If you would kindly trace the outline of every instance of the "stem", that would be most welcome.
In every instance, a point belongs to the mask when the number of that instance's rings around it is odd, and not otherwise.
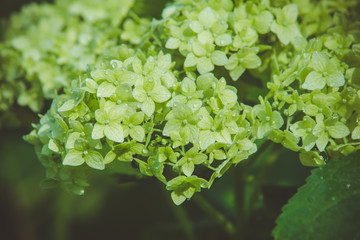
[[[72,212],[71,208],[72,200],[72,196],[69,196],[68,193],[61,189],[57,192],[56,196],[56,200],[54,205],[54,209],[55,215],[53,221],[53,238],[54,240],[58,240],[69,239],[69,227],[71,219]]]
[[[188,218],[187,214],[183,206],[177,206],[172,202],[170,203],[171,207],[174,214],[182,228],[185,235],[188,240],[196,240],[193,230],[191,222]]]
[[[257,174],[255,184],[255,189],[252,193],[250,197],[249,205],[248,209],[250,212],[253,208],[259,196],[261,189],[261,187],[269,173],[271,172],[273,165],[278,157],[279,153],[282,148],[282,145],[273,143],[269,146],[270,150],[270,153],[266,159],[259,174]]]
[[[246,201],[245,197],[246,191],[247,176],[248,170],[259,156],[264,152],[264,150],[271,146],[272,142],[270,141],[263,141],[259,143],[259,148],[255,154],[250,157],[251,158],[240,163],[238,167],[235,168],[234,184],[235,188],[235,200],[236,222],[236,232],[235,239],[239,240],[242,239],[248,239],[247,229],[248,221],[249,216],[252,210],[246,205]],[[250,207],[253,207],[252,203]]]
[[[129,11],[129,16],[133,18],[138,24],[141,24],[141,20],[137,14],[133,11]]]
[[[234,236],[235,232],[235,228],[233,224],[234,223],[232,223],[226,219],[226,217],[212,206],[206,199],[199,194],[195,194],[192,199],[193,199],[196,204],[205,212],[222,226],[223,228],[229,235]]]
[[[236,221],[236,235],[235,239],[245,239],[246,233],[246,221],[247,219],[245,198],[246,182],[246,170],[248,169],[250,160],[248,160],[238,164],[241,166],[236,167],[235,170],[235,177],[234,175],[235,184],[234,182],[235,188],[235,201]]]

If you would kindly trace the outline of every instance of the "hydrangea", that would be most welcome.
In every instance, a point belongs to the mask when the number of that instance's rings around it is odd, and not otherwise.
[[[219,161],[236,164],[254,152],[256,148],[250,130],[243,127],[249,125],[238,102],[235,89],[227,85],[225,79],[217,79],[212,73],[192,78],[191,74],[181,80],[178,71],[174,71],[171,56],[161,52],[157,55],[141,60],[139,53],[122,60],[114,59],[93,70],[74,82],[72,90],[55,98],[50,111],[47,112],[31,134],[25,138],[36,145],[37,153],[45,166],[54,173],[50,178],[63,183],[59,173],[64,170],[71,171],[80,168],[87,172],[93,169],[102,170],[115,161],[138,163],[140,172],[149,176],[154,176],[164,183],[168,189],[173,191],[172,196],[175,203],[179,204],[194,193],[209,185],[209,179],[202,175],[201,168],[207,168],[212,171],[220,171],[216,164],[212,167],[214,157]],[[174,178],[174,174],[168,174],[163,170],[169,166],[178,177]],[[69,179],[77,188],[85,186],[76,184],[73,178],[77,177],[75,173]],[[175,178],[178,185],[189,187],[174,187]],[[214,173],[211,181],[220,176]],[[208,151],[213,145],[216,149]],[[49,147],[39,147],[44,144]],[[242,133],[238,134],[241,127]],[[53,130],[61,133],[56,134]]]
[[[55,14],[68,5],[57,3],[56,8],[46,5],[56,16],[54,29],[66,31],[56,44],[44,43],[44,49],[55,49],[56,63],[43,61],[41,49],[29,48],[30,40],[17,32],[10,42],[13,48],[6,48],[1,56],[15,56],[5,64],[23,61],[24,66],[13,68],[0,76],[20,78],[26,73],[41,83],[31,85],[32,91],[25,91],[28,85],[22,83],[18,86],[8,81],[2,87],[0,98],[10,105],[15,95],[10,93],[14,87],[22,90],[17,101],[30,105],[31,99],[36,99],[38,90],[54,98],[52,105],[25,139],[33,144],[42,163],[47,168],[47,179],[61,183],[71,190],[82,194],[87,185],[86,178],[92,171],[107,169],[118,162],[135,165],[143,175],[155,177],[165,185],[175,203],[179,205],[204,188],[208,188],[232,166],[241,162],[257,151],[256,140],[266,138],[300,154],[300,161],[307,166],[319,166],[327,163],[325,156],[333,157],[350,154],[360,148],[359,111],[360,107],[359,50],[360,43],[359,21],[352,21],[357,13],[352,8],[354,4],[351,0],[340,9],[320,1],[257,1],[178,0],[164,8],[161,20],[144,20],[131,13],[126,15],[132,3],[114,18],[102,11],[92,11],[98,2],[87,5],[82,1],[76,2],[69,8],[70,13],[87,20],[82,23],[76,16],[74,25],[68,26],[68,19]],[[63,83],[64,91],[54,94],[59,82]],[[47,84],[41,82],[40,72],[45,79],[55,79]],[[127,15],[122,31],[118,26]],[[87,71],[83,70],[88,63],[92,64]],[[230,80],[238,81],[233,86],[229,85]],[[117,12],[109,6],[109,13]],[[45,22],[36,27],[47,26]],[[99,58],[104,52],[107,57]],[[127,45],[119,45],[124,40]],[[30,24],[25,29],[32,29]]]
[[[273,100],[273,107],[287,117],[286,129],[273,131],[268,137],[274,141],[280,142],[286,147],[300,152],[300,158],[303,164],[313,166],[325,164],[323,156],[319,153],[325,152],[331,157],[342,155],[347,155],[359,149],[360,142],[355,138],[351,138],[351,133],[355,131],[357,126],[356,122],[359,117],[358,104],[360,99],[354,88],[359,88],[351,82],[353,60],[351,60],[354,53],[349,48],[351,43],[357,43],[355,36],[358,32],[356,22],[345,27],[338,28],[336,25],[329,29],[327,33],[308,41],[305,48],[296,50],[292,61],[287,64],[279,65],[273,70],[276,74],[268,85],[270,90],[268,97]],[[301,141],[293,141],[296,145],[279,141],[277,136],[283,135],[287,130]],[[336,24],[336,15],[332,21]],[[345,37],[348,42],[341,42]]]
[[[309,90],[322,89],[327,85],[330,87],[339,87],[344,85],[345,81],[344,76],[341,71],[337,68],[336,64],[336,60],[332,62],[327,55],[321,52],[316,51],[312,54],[311,65],[310,65],[313,70],[306,76],[305,81],[302,86],[304,88]]]
[[[294,42],[296,37],[302,37],[302,36],[299,29],[297,21],[298,12],[298,8],[296,4],[291,4],[284,6],[281,10],[277,8],[276,15],[276,21],[273,22],[271,26],[271,31],[275,33],[278,37],[281,42],[282,43],[286,45],[290,42]]]
[[[0,48],[0,60],[5,63],[0,69],[0,88],[5,90],[0,93],[1,99],[0,114],[2,119],[4,112],[11,108],[15,102],[21,106],[28,106],[34,113],[42,110],[45,99],[51,99],[81,73],[86,70],[89,64],[94,64],[105,55],[117,55],[120,32],[119,26],[135,1],[126,1],[108,0],[104,1],[96,0],[87,1],[83,0],[72,0],[70,1],[57,1],[53,4],[30,4],[24,7],[19,13],[12,15],[8,22]]]

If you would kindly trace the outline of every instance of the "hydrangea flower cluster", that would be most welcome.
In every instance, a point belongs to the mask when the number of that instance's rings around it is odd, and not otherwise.
[[[57,2],[52,11],[70,8],[70,14],[41,16],[37,25],[23,26],[28,32],[24,35],[14,32],[6,43],[11,45],[1,56],[10,56],[6,83],[21,78],[21,82],[35,80],[45,97],[55,97],[50,110],[42,116],[40,122],[25,139],[35,145],[37,154],[47,170],[48,182],[59,182],[81,195],[87,185],[86,178],[92,171],[108,169],[120,162],[135,164],[143,175],[155,177],[165,184],[176,204],[180,204],[204,188],[210,187],[215,179],[221,177],[232,165],[236,165],[257,151],[256,140],[266,138],[299,153],[301,162],[309,166],[319,166],[326,163],[326,156],[333,157],[350,154],[360,148],[359,106],[360,102],[359,65],[360,31],[357,13],[352,9],[357,1],[342,1],[342,8],[330,1],[276,1],[265,0],[241,1],[219,0],[177,0],[165,8],[160,20],[150,20],[138,17],[130,11],[131,1],[118,13],[112,0],[107,4],[101,3],[110,14],[101,15],[101,11],[91,11],[95,5],[84,6],[85,2],[72,0],[70,6]],[[59,35],[51,35],[49,48],[44,48],[45,55],[36,48],[29,48],[31,31],[40,31],[52,17],[56,17]],[[239,103],[242,92],[251,92],[248,82],[258,78],[268,91],[254,104]],[[37,105],[26,99],[26,104],[38,111]],[[42,61],[53,65],[39,69]],[[8,91],[2,91],[5,97],[15,98]],[[90,62],[94,65],[84,72],[84,66]],[[59,81],[64,89],[56,95]],[[32,56],[38,56],[38,64],[33,64]],[[126,20],[118,27],[126,15]],[[25,63],[20,66],[14,62]]]
[[[129,10],[134,4],[134,0],[92,0],[88,1],[82,0],[70,0],[66,1],[57,1],[53,4],[31,4],[24,7],[21,12],[13,15],[9,21],[4,34],[4,39],[0,44],[0,59],[2,63],[0,67],[0,125],[16,101],[21,106],[26,106],[36,113],[43,109],[44,99],[51,99],[74,79],[90,65],[97,64],[103,56],[114,56],[119,50],[119,43],[123,42],[138,43],[135,39],[142,35],[148,25],[147,21],[140,18],[138,25],[139,31],[135,32],[127,29],[132,18],[128,16]],[[125,17],[129,17],[125,21],[125,30],[121,30],[120,26]]]
[[[169,54],[160,53],[156,56],[149,56],[145,60],[136,54],[122,61],[113,59],[106,66],[91,71],[89,75],[74,82],[71,93],[58,96],[53,103],[50,111],[42,118],[40,123],[26,139],[41,147],[37,149],[38,155],[48,171],[48,177],[77,185],[78,172],[80,168],[85,172],[92,168],[102,170],[116,159],[125,162],[135,161],[143,174],[156,177],[166,185],[167,189],[172,190],[172,198],[176,204],[180,204],[202,188],[209,187],[214,179],[221,176],[232,164],[236,164],[256,151],[255,138],[251,137],[250,127],[237,100],[236,89],[227,85],[224,78],[218,79],[211,73],[196,76],[190,73],[182,77],[172,69],[174,65]],[[62,176],[65,172],[77,172],[69,175],[64,180]]]
[[[328,157],[337,157],[350,154],[360,148],[359,123],[360,91],[356,76],[358,71],[360,58],[355,49],[360,40],[359,21],[349,22],[342,13],[336,13],[331,19],[331,25],[326,32],[308,40],[303,48],[295,47],[290,53],[289,49],[285,49],[278,55],[288,56],[288,60],[274,66],[272,70],[273,74],[272,80],[267,85],[270,91],[265,98],[272,101],[271,108],[279,111],[286,120],[285,128],[272,131],[268,134],[268,138],[292,150],[300,152],[300,159],[304,165],[313,166],[323,165]]]
[[[184,68],[191,71],[196,70],[201,74],[208,72],[216,71],[215,66],[224,67],[229,73],[231,79],[237,81],[247,69],[255,69],[260,72],[266,70],[267,61],[271,60],[268,53],[278,48],[283,49],[285,45],[290,47],[290,43],[298,45],[307,41],[300,31],[303,24],[298,21],[299,12],[298,5],[294,3],[277,5],[267,0],[242,2],[235,4],[229,0],[216,1],[208,0],[189,1],[185,0],[179,0],[164,10],[163,14],[165,31],[163,37],[166,42],[165,48],[177,50],[185,57]]]
[[[166,41],[165,47],[169,49],[177,49],[185,57],[184,68],[191,71],[196,70],[200,74],[214,71],[215,66],[225,67],[230,73],[230,77],[234,80],[238,80],[245,70],[258,68],[261,64],[261,60],[258,55],[260,48],[259,34],[261,35],[269,32],[273,16],[266,8],[270,4],[264,1],[264,5],[257,5],[251,2],[242,4],[234,7],[233,2],[229,0],[217,1],[185,1],[178,1],[164,10],[163,17],[166,21],[164,25]],[[246,10],[252,8],[250,12]]]

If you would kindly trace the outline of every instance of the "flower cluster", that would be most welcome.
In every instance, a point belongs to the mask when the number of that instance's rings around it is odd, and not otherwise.
[[[282,144],[289,149],[300,152],[300,159],[304,165],[315,166],[325,164],[327,156],[336,157],[352,153],[360,148],[359,133],[359,126],[360,92],[356,76],[359,66],[359,56],[355,49],[359,42],[359,21],[350,23],[343,14],[337,13],[331,19],[331,24],[325,32],[317,37],[307,40],[303,49],[299,48],[292,50],[290,59],[272,68],[273,75],[272,80],[268,84],[269,92],[265,98],[272,101],[272,109],[277,109],[287,121],[284,129],[270,132],[268,136],[271,140]],[[284,56],[290,56],[289,49],[285,49],[280,53]]]
[[[298,6],[295,4],[288,4],[284,6],[278,7],[271,5],[269,1],[248,1],[239,3],[235,5],[229,0],[218,1],[206,0],[193,1],[179,0],[174,4],[166,8],[163,13],[165,31],[164,38],[166,41],[165,47],[168,49],[177,49],[185,57],[184,68],[188,70],[196,70],[201,74],[214,71],[215,66],[224,67],[229,73],[232,80],[238,80],[244,73],[248,69],[264,70],[262,66],[263,60],[263,52],[268,50],[278,42],[284,45],[289,45],[289,43],[301,42],[305,40],[300,31],[300,26],[297,20],[298,14]]]
[[[140,22],[136,27],[141,29],[135,32],[130,24],[133,19],[127,15],[134,2],[133,0],[89,0],[72,0],[68,1],[57,1],[53,4],[31,4],[24,7],[21,12],[13,15],[9,21],[4,34],[4,39],[0,44],[0,60],[2,64],[0,68],[0,125],[15,103],[21,106],[26,106],[36,113],[43,109],[44,99],[51,99],[74,79],[91,65],[97,64],[103,56],[107,57],[116,56],[119,50],[119,42],[127,42],[136,43],[145,30],[144,26],[148,25],[145,19],[138,18]],[[120,27],[125,17],[126,17],[123,32]]]
[[[237,100],[236,89],[227,85],[224,78],[218,79],[211,73],[197,76],[187,72],[182,78],[178,72],[172,69],[174,65],[169,54],[160,53],[156,56],[150,56],[145,59],[136,54],[123,60],[115,59],[74,82],[70,93],[58,96],[53,103],[50,111],[42,117],[39,126],[25,138],[39,147],[37,152],[49,173],[48,178],[60,180],[76,189],[84,186],[77,183],[78,171],[88,172],[90,168],[102,170],[115,160],[137,163],[141,172],[149,176],[154,176],[164,183],[171,192],[174,203],[179,204],[204,187],[209,187],[214,179],[221,176],[232,164],[236,164],[256,151],[256,147],[251,136],[250,126]],[[77,174],[66,174],[67,178],[62,177],[63,172],[73,172]],[[166,169],[173,170],[168,173]]]
[[[20,29],[14,28],[7,38],[1,56],[8,59],[0,76],[7,84],[1,84],[0,107],[6,106],[17,96],[10,89],[24,83],[23,91],[19,91],[18,102],[35,110],[40,108],[37,101],[28,100],[38,97],[40,92],[46,97],[54,97],[50,110],[42,116],[35,128],[25,139],[35,145],[37,154],[47,170],[47,181],[61,183],[73,191],[82,194],[87,185],[86,178],[94,170],[112,169],[118,163],[135,165],[143,175],[155,177],[165,184],[176,204],[180,204],[203,188],[209,187],[231,167],[246,159],[257,150],[256,139],[267,138],[299,153],[303,165],[314,166],[325,164],[326,156],[346,155],[360,149],[360,86],[359,73],[360,25],[357,14],[352,8],[357,2],[342,0],[342,8],[336,8],[332,1],[272,1],[266,0],[238,1],[222,0],[177,0],[165,8],[160,20],[149,20],[137,17],[129,8],[134,1],[124,1],[129,5],[122,5],[123,9],[116,7],[112,0],[100,7],[100,1],[89,2],[72,0],[70,5],[58,2],[54,5],[37,5],[25,11],[41,11],[36,25],[24,25],[25,34],[19,34]],[[51,38],[44,38],[39,49],[32,45],[40,31],[49,31]],[[24,13],[13,18],[23,23]],[[33,91],[26,91],[28,86],[40,88]],[[258,93],[251,101],[246,96]],[[24,81],[32,81],[39,84],[25,84]],[[85,72],[84,67],[90,63],[91,67]],[[55,94],[60,85],[64,90]],[[247,104],[238,102],[244,98]]]

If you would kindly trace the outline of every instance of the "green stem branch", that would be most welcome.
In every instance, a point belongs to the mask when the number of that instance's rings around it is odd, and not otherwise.
[[[192,198],[197,205],[205,212],[222,226],[223,228],[229,235],[234,236],[235,232],[235,228],[232,222],[231,222],[221,213],[217,210],[203,197],[198,193],[199,194],[195,194]]]
[[[235,191],[234,189],[235,195],[235,200],[236,222],[236,232],[235,239],[239,240],[242,239],[248,239],[247,228],[248,230],[248,220],[252,210],[253,204],[249,207],[247,204],[245,197],[248,172],[249,169],[266,149],[272,146],[272,142],[267,140],[262,140],[258,145],[258,151],[249,159],[242,162],[235,169],[234,181]]]

